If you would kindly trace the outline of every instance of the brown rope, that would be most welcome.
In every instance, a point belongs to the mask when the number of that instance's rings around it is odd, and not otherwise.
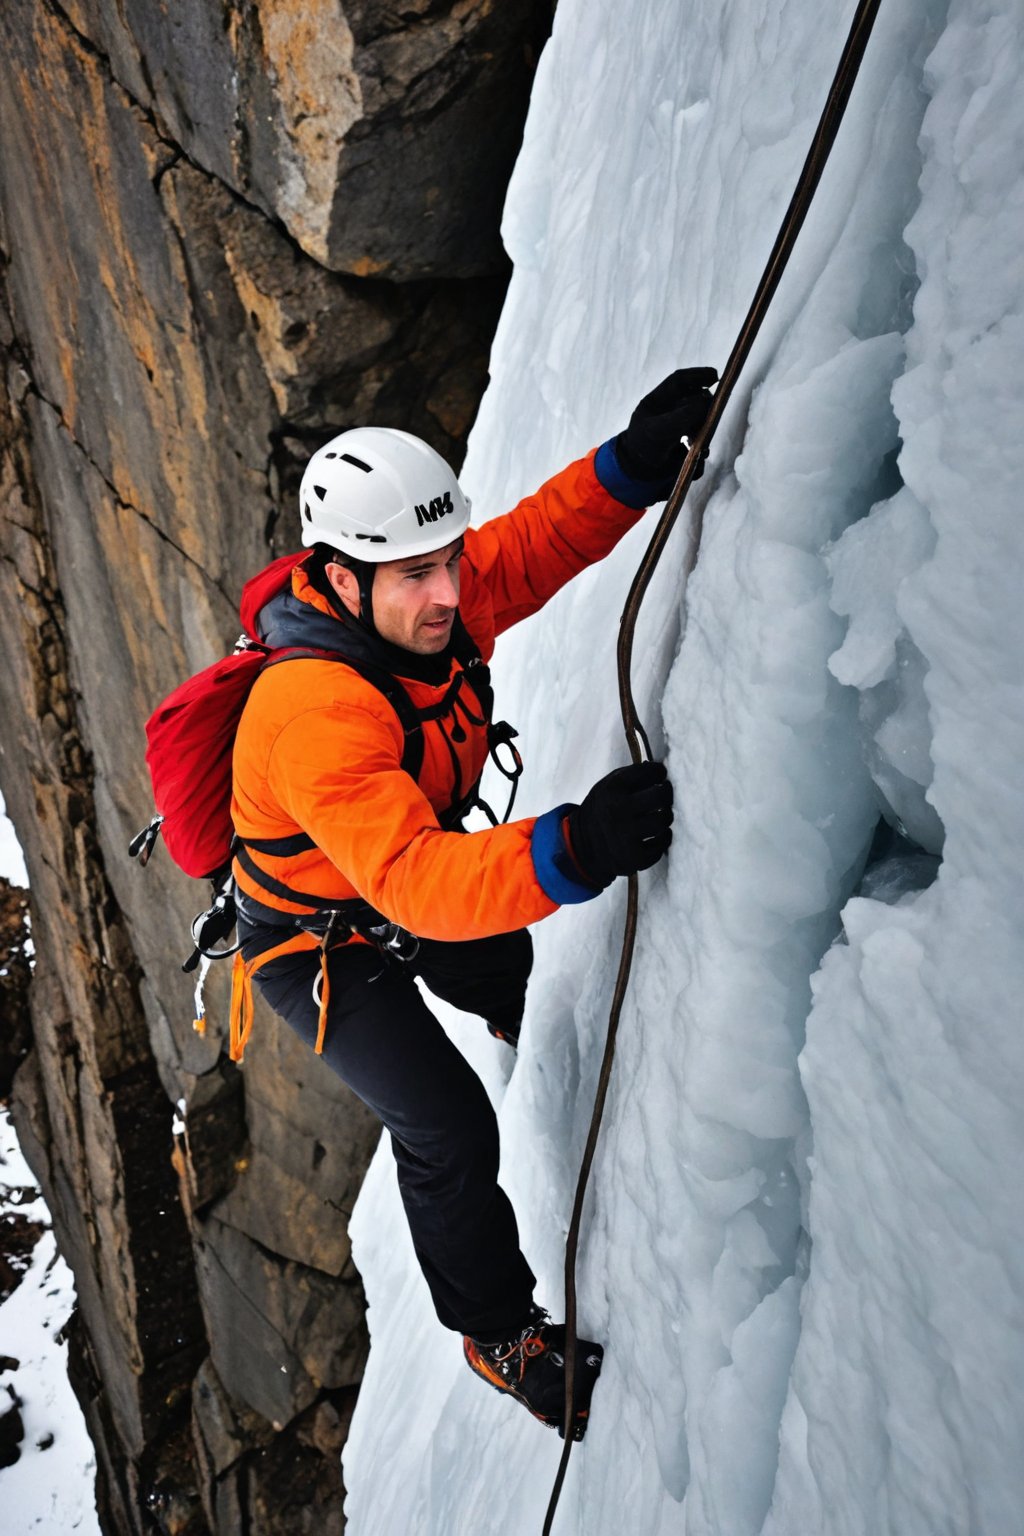
[[[804,166],[753,300],[722,375],[706,421],[694,439],[633,582],[621,617],[617,654],[620,707],[629,750],[634,763],[652,758],[650,743],[635,706],[631,685],[631,661],[636,623],[642,602],[703,454],[707,450],[764,319],[809,208],[837,134],[879,9],[880,0],[860,0]],[[573,1442],[577,1326],[576,1263],[583,1206],[610,1081],[616,1036],[634,954],[638,908],[638,879],[629,877],[625,931],[590,1127],[582,1161],[566,1243],[565,1276],[565,1441],[543,1528],[543,1536],[550,1536]],[[693,517],[682,567],[682,597],[699,552],[703,519],[702,507]]]

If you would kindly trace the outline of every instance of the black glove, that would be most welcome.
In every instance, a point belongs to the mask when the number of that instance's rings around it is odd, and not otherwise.
[[[673,791],[663,763],[640,763],[617,769],[599,781],[568,817],[568,833],[574,860],[589,883],[604,888],[618,875],[626,875],[650,868],[667,850],[671,841]]]
[[[691,439],[702,427],[711,405],[710,387],[718,381],[717,371],[709,366],[676,370],[642,399],[632,414],[628,428],[616,438],[616,452],[622,469],[634,479],[654,483],[675,482],[688,451],[680,439]],[[694,477],[698,478],[703,471],[702,461]]]

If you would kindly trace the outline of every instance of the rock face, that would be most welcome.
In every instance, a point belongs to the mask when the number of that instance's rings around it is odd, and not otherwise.
[[[9,1096],[14,1073],[30,1050],[31,1036],[29,1023],[30,937],[27,920],[29,905],[29,893],[0,876],[0,1100]]]
[[[172,6],[133,6],[130,20],[109,0],[71,0],[62,9],[82,36],[110,61],[112,73],[187,157],[282,225],[301,249],[332,270],[388,278],[464,277],[493,271],[499,258],[498,221],[506,181],[519,140],[524,110],[523,49],[534,45],[543,7],[510,0],[408,0],[399,7],[376,0],[226,0],[179,0]]]
[[[486,376],[486,355],[506,283],[496,227],[525,111],[530,67],[551,9],[537,0],[412,0],[398,8],[376,0],[182,0],[171,6],[123,6],[115,0],[8,0],[0,20],[0,338],[5,382],[0,394],[0,784],[26,853],[32,888],[31,1046],[12,987],[4,988],[4,1072],[14,1071],[16,1123],[77,1279],[80,1307],[71,1335],[74,1379],[97,1445],[99,1510],[105,1531],[271,1535],[343,1529],[339,1458],[365,1358],[364,1302],[348,1245],[347,1218],[379,1131],[365,1109],[264,1010],[242,1072],[225,1061],[221,1031],[193,1034],[186,923],[206,895],[158,853],[143,872],[124,853],[150,809],[141,724],[163,693],[231,647],[242,580],[296,540],[292,496],[305,454],[329,433],[360,422],[405,425],[458,463]],[[223,1018],[226,977],[210,977],[210,1019]]]

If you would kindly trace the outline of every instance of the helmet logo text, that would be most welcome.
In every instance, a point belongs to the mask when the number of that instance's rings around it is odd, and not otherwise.
[[[415,510],[418,526],[436,522],[440,518],[454,512],[451,493],[445,490],[443,496],[432,498],[428,505],[415,504]]]

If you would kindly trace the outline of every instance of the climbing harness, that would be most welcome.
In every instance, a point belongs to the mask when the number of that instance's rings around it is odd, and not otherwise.
[[[725,368],[703,427],[695,434],[677,480],[631,586],[621,618],[617,650],[618,682],[622,720],[632,760],[637,763],[652,758],[649,740],[638,714],[631,688],[631,659],[636,623],[643,599],[699,465],[706,453],[771,302],[809,208],[837,134],[879,9],[880,0],[860,0],[804,166],[753,300]],[[573,1443],[577,1306],[575,1273],[583,1205],[600,1129],[614,1058],[615,1039],[630,973],[636,937],[638,909],[638,876],[629,876],[625,930],[592,1116],[583,1156],[566,1242],[565,1273],[566,1320],[564,1445],[544,1523],[543,1536],[550,1534]],[[682,598],[699,553],[703,516],[700,508],[692,519],[682,570]]]

